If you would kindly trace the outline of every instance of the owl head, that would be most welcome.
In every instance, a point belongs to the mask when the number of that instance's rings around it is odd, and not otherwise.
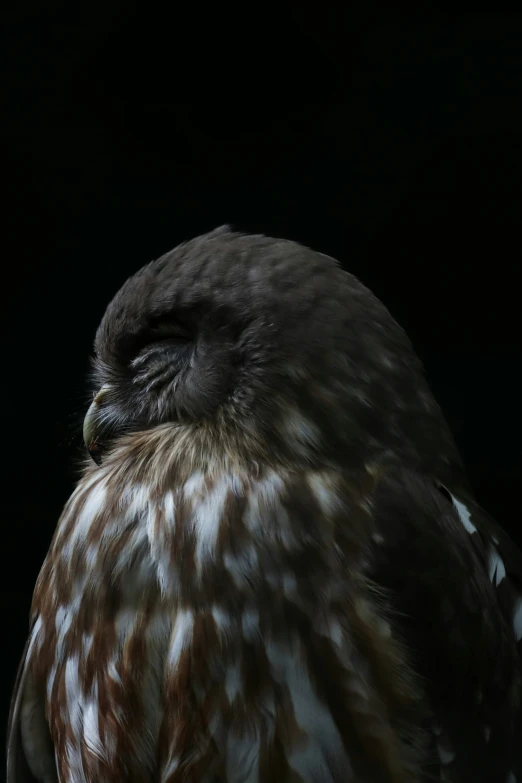
[[[292,464],[355,464],[384,449],[401,448],[416,454],[422,441],[433,440],[441,448],[440,415],[422,377],[422,370],[407,338],[381,302],[353,276],[342,270],[335,260],[291,241],[240,234],[223,227],[183,244],[141,269],[124,284],[108,307],[96,334],[93,380],[94,401],[85,419],[84,436],[92,457],[99,462],[123,437],[161,427],[199,439],[203,461],[205,448],[241,456],[246,460],[274,460]]]

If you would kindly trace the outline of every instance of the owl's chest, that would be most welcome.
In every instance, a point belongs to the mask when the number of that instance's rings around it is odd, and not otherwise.
[[[37,666],[45,683],[47,717],[64,779],[80,779],[86,774],[103,779],[134,780],[138,770],[145,781],[183,768],[183,776],[208,767],[223,781],[247,780],[252,763],[269,774],[274,748],[282,748],[279,762],[292,780],[292,771],[305,770],[310,763],[335,764],[339,772],[349,763],[334,719],[317,690],[309,647],[312,624],[290,599],[297,587],[296,577],[274,571],[256,599],[238,579],[251,581],[260,568],[248,560],[213,566],[215,573],[228,574],[229,586],[205,605],[192,605],[186,596],[162,594],[151,549],[140,546],[126,572],[102,587],[96,570],[77,583],[71,602],[59,605],[39,637]],[[343,632],[338,620],[323,614],[315,630],[322,634],[318,644],[344,649]],[[194,575],[194,596],[202,582]]]
[[[184,508],[168,499],[161,505],[118,521],[101,532],[87,526],[80,533],[72,527],[60,543],[60,556],[41,581],[37,605],[43,618],[36,645],[35,671],[46,692],[46,710],[54,743],[69,773],[86,769],[102,778],[106,770],[117,771],[118,779],[126,780],[128,763],[153,776],[159,764],[164,771],[185,763],[220,768],[223,780],[243,779],[253,758],[264,764],[261,749],[286,746],[284,764],[298,768],[311,762],[307,754],[337,759],[341,770],[347,762],[335,722],[314,685],[313,652],[308,648],[313,629],[319,631],[318,644],[344,651],[342,624],[327,610],[346,586],[331,576],[340,570],[331,566],[309,530],[298,536],[282,506],[238,518],[241,500],[228,498],[228,508],[215,496]]]
[[[315,480],[314,491],[305,507],[300,500],[304,490],[301,484],[288,488],[274,472],[255,482],[243,483],[235,476],[225,476],[210,482],[201,474],[195,474],[179,488],[156,495],[138,485],[114,502],[103,481],[86,488],[67,506],[35,592],[34,608],[42,620],[37,642],[40,677],[46,677],[48,695],[54,690],[52,670],[67,658],[77,660],[88,689],[100,671],[112,671],[116,684],[127,670],[138,671],[141,660],[153,660],[157,678],[162,678],[164,661],[175,642],[179,616],[199,618],[193,644],[202,648],[213,641],[221,651],[225,640],[239,648],[245,643],[245,618],[258,616],[257,638],[266,638],[289,626],[300,627],[345,598],[351,587],[347,581],[354,568],[347,568],[343,542],[325,511],[336,503],[328,485]]]

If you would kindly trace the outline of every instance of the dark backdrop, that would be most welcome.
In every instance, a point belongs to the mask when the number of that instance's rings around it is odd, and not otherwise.
[[[4,621],[2,703],[5,714],[18,656],[24,643],[31,591],[61,509],[73,485],[81,419],[85,406],[84,382],[94,331],[108,301],[129,273],[183,240],[228,221],[238,228],[293,238],[339,258],[383,299],[411,336],[458,441],[479,499],[521,544],[519,487],[521,464],[519,293],[522,151],[522,17],[507,10],[447,12],[456,5],[417,2],[415,14],[369,2],[342,5],[365,6],[352,12],[331,1],[249,5],[230,12],[219,3],[212,12],[194,3],[190,12],[173,2],[170,13],[153,6],[141,11],[131,2],[58,3],[51,0],[44,7],[20,2],[4,13],[0,49],[3,60],[2,130],[2,389],[3,454],[1,608]]]

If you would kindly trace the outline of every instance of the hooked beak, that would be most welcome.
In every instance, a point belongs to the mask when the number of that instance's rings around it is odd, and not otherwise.
[[[100,409],[102,401],[111,387],[108,385],[104,385],[95,396],[85,416],[83,426],[83,439],[90,456],[96,464],[101,465],[100,420]]]

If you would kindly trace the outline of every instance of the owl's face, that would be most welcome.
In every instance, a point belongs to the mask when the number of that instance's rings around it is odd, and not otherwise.
[[[182,245],[144,268],[126,282],[110,304],[96,335],[94,368],[95,400],[86,419],[85,436],[93,458],[99,460],[120,435],[165,425],[214,431],[214,449],[220,441],[257,451],[257,459],[268,454],[292,461],[335,460],[365,439],[367,448],[382,430],[382,417],[397,429],[401,406],[410,406],[419,369],[407,339],[380,302],[352,276],[341,270],[334,260],[292,242],[259,236],[244,236],[220,229]]]

